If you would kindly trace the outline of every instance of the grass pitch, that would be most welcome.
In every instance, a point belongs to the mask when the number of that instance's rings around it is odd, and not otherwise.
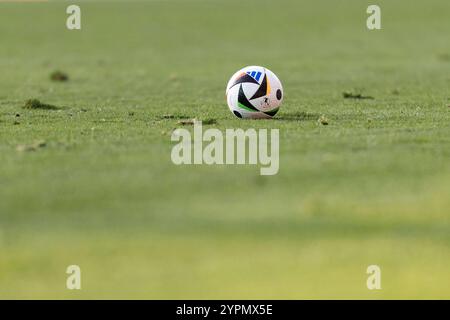
[[[382,31],[368,31],[365,26],[367,1],[218,1],[203,1],[79,2],[82,12],[82,31],[68,31],[65,27],[67,2],[29,3],[0,3],[0,298],[8,298],[332,298],[450,298],[450,125],[450,83],[449,2],[445,0],[415,1],[377,1],[382,9]],[[263,178],[255,166],[174,166],[170,160],[170,134],[180,119],[213,119],[211,128],[280,128],[280,174]],[[244,121],[233,117],[224,100],[225,84],[235,71],[246,65],[263,65],[274,71],[284,83],[285,102],[274,120]],[[65,287],[67,265],[78,264],[82,271],[82,291],[69,291]],[[382,291],[366,290],[366,268],[373,263],[382,268]],[[36,101],[53,108],[40,108]]]

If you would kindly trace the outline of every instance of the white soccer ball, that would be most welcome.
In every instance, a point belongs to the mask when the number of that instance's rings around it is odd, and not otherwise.
[[[277,76],[271,71],[265,68],[258,66],[249,66],[240,70],[233,75],[229,81],[226,90],[227,102],[230,109],[235,116],[241,118],[249,118],[254,119],[267,118],[271,118],[278,112],[284,96],[281,83]]]

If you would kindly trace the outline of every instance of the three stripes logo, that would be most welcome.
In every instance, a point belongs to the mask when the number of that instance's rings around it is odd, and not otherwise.
[[[250,71],[246,73],[249,75],[257,81],[259,82],[259,80],[262,74],[261,72],[254,71]]]

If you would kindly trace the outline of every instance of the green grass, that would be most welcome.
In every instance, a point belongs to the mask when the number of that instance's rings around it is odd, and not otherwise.
[[[81,2],[82,31],[68,31],[65,27],[67,3],[0,3],[0,298],[417,298],[450,298],[450,85],[449,2],[445,0],[415,1],[377,1],[382,9],[382,31],[368,31],[365,26],[367,1],[218,1]],[[280,170],[277,176],[260,176],[256,166],[174,166],[170,160],[170,132],[183,117],[210,120],[213,128],[280,128]],[[224,100],[225,84],[234,72],[245,65],[265,65],[281,78],[285,91],[285,102],[274,120],[244,121],[233,117]],[[65,290],[66,266],[78,263],[82,270],[82,291]],[[382,291],[367,291],[365,268],[373,263],[382,267]],[[22,108],[30,98],[60,108],[56,110]],[[54,82],[50,77],[56,69],[69,75],[68,82]],[[343,92],[375,97],[371,99],[344,99]],[[328,121],[327,127],[317,121],[322,117]]]

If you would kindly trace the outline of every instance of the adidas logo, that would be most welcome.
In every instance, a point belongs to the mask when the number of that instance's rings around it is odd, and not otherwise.
[[[259,80],[262,74],[261,72],[254,71],[250,71],[246,73],[249,75],[257,81],[259,82]]]

